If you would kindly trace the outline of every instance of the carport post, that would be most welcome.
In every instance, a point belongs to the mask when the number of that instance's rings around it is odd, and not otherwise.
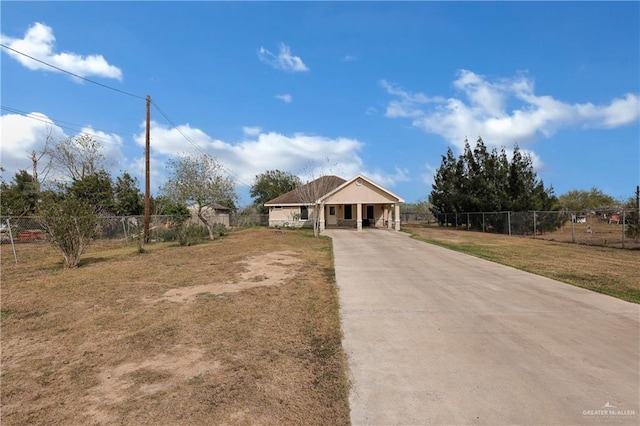
[[[362,230],[362,205],[363,204],[359,203],[357,205],[357,230],[360,231]]]
[[[400,231],[400,207],[399,203],[396,203],[395,206],[395,231]]]

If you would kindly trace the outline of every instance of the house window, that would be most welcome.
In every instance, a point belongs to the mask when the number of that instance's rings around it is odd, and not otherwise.
[[[308,207],[306,206],[301,206],[300,211],[300,218],[303,220],[308,220],[309,216],[308,213]]]
[[[344,219],[347,220],[351,220],[352,218],[352,205],[345,205],[344,208]]]
[[[330,206],[329,209],[329,215],[331,216],[335,216],[336,212],[335,211],[335,206]]]
[[[275,206],[274,209],[282,209],[282,206]]]

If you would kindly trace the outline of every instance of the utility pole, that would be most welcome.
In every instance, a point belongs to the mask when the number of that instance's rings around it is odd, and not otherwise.
[[[144,243],[149,243],[150,208],[150,112],[151,98],[148,94],[146,98],[146,128],[145,151],[145,198],[144,221]]]

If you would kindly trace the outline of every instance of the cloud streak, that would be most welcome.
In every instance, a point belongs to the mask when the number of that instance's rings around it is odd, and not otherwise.
[[[262,46],[258,51],[258,58],[264,63],[276,69],[288,72],[305,72],[310,70],[304,63],[301,58],[292,54],[289,46],[283,43],[280,43],[279,48],[279,53],[276,55]]]
[[[447,98],[439,96],[431,97],[421,93],[412,93],[384,80],[379,83],[385,91],[394,98],[388,102],[385,115],[389,118],[409,118],[415,127],[441,136],[453,145],[461,148],[466,137],[474,138],[480,134],[486,143],[496,146],[512,146],[517,143],[523,144],[532,141],[541,136],[550,137],[560,129],[574,127],[601,128],[612,128],[631,124],[637,121],[640,114],[640,98],[637,94],[629,93],[604,105],[595,105],[591,103],[570,103],[561,101],[547,95],[536,95],[533,80],[524,75],[492,80],[467,70],[460,70],[452,84],[458,95]],[[509,110],[508,104],[517,105]]]
[[[275,98],[280,100],[287,104],[292,102],[293,100],[292,95],[288,94],[282,94],[280,95],[276,95]]]
[[[122,82],[123,72],[117,67],[108,63],[102,55],[95,54],[84,56],[75,53],[67,52],[55,53],[55,38],[52,28],[37,21],[26,31],[23,38],[15,38],[2,34],[0,40],[9,47],[30,56],[83,77],[96,76],[114,79]],[[3,49],[7,54],[27,68],[33,70],[43,70],[61,72],[8,49]]]

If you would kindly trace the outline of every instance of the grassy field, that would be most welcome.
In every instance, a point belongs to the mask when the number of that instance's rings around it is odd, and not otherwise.
[[[434,226],[406,225],[402,228],[413,234],[415,238],[480,257],[520,269],[636,303],[640,303],[640,251],[571,244],[523,237],[507,236],[486,233],[455,230]]]
[[[75,270],[62,270],[60,254],[44,243],[18,245],[19,264],[14,264],[10,246],[2,244],[1,285],[1,425],[48,424],[80,425],[99,424],[160,424],[183,425],[206,424],[349,424],[349,414],[345,356],[342,351],[337,294],[333,269],[331,243],[328,238],[314,238],[309,232],[287,231],[278,234],[263,228],[233,232],[222,239],[186,248],[162,243],[147,246],[147,253],[139,254],[135,246],[117,248],[95,245]]]

